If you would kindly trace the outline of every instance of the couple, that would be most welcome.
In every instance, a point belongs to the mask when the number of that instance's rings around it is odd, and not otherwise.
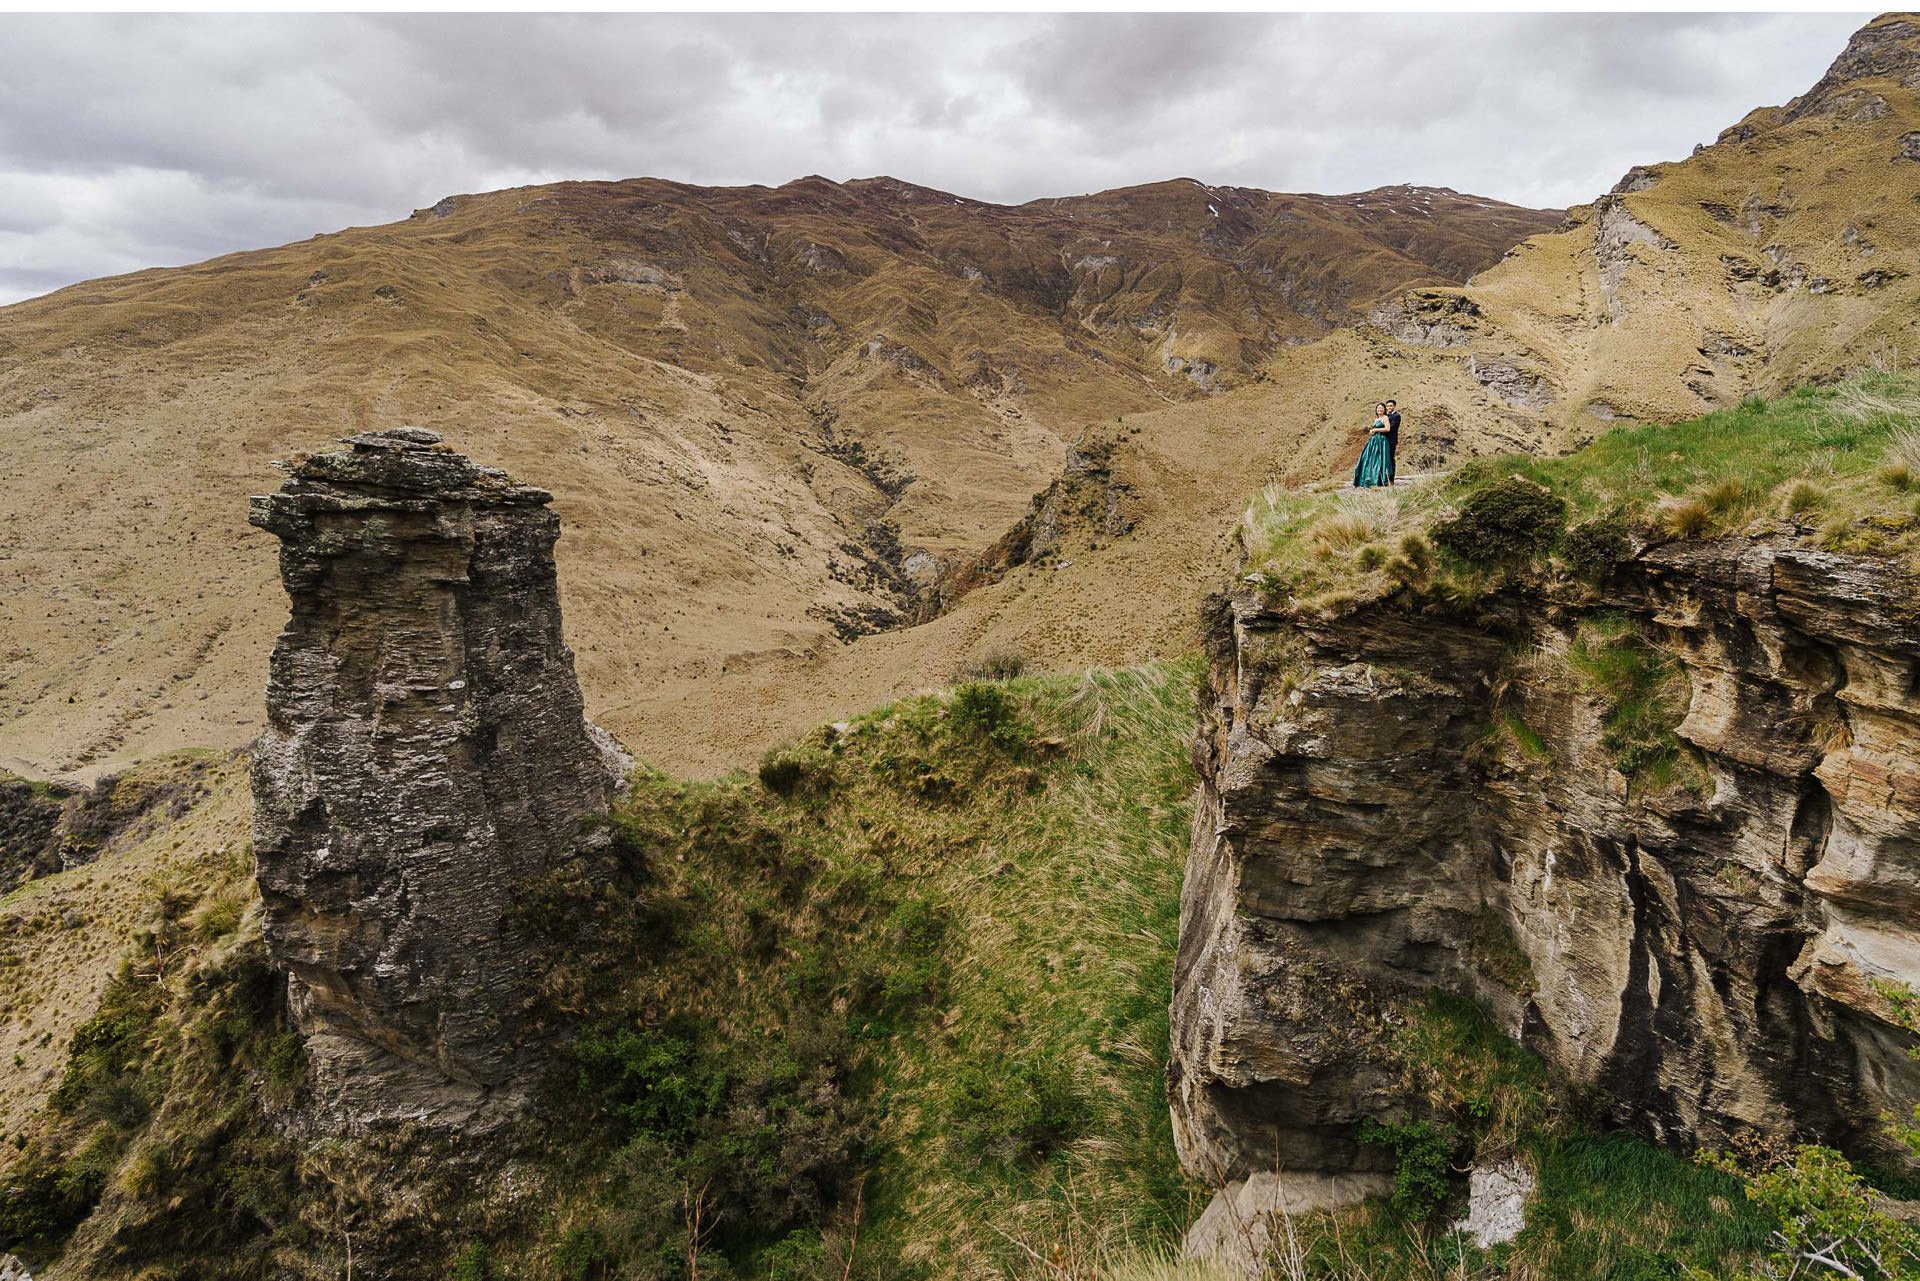
[[[1394,485],[1395,459],[1401,417],[1395,400],[1388,400],[1374,405],[1375,418],[1368,430],[1366,442],[1355,469],[1353,483],[1356,488]]]

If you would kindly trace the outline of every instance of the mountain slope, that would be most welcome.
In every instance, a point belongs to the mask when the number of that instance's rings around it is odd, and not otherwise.
[[[1866,365],[1911,363],[1920,351],[1920,18],[1883,15],[1856,34],[1818,86],[1786,106],[1755,111],[1687,160],[1633,171],[1618,191],[1571,212],[1561,229],[1527,239],[1464,287],[1408,291],[1373,310],[1367,322],[1273,354],[1253,382],[1203,403],[1155,408],[1089,434],[1081,453],[1104,458],[1100,476],[1077,484],[1111,496],[1129,529],[1087,520],[1065,530],[1039,561],[1019,566],[933,623],[810,657],[734,672],[694,690],[663,685],[626,710],[629,724],[682,723],[710,704],[731,710],[703,764],[737,757],[757,742],[801,731],[816,714],[847,712],[916,683],[938,683],[978,651],[1018,648],[1052,663],[1129,663],[1178,652],[1193,644],[1195,607],[1236,559],[1235,526],[1250,492],[1267,482],[1306,483],[1341,476],[1353,465],[1372,400],[1393,395],[1407,411],[1402,476],[1505,450],[1558,452],[1626,420],[1672,421]]]
[[[780,657],[800,659],[902,617],[945,566],[993,542],[1058,471],[1065,445],[1095,423],[1258,378],[1261,361],[1399,288],[1460,278],[1555,217],[1432,189],[1324,197],[1209,188],[1188,180],[1010,209],[881,178],[841,185],[810,177],[779,188],[699,189],[654,180],[560,185],[448,199],[405,222],[78,286],[0,311],[0,445],[10,469],[0,515],[0,763],[29,774],[85,774],[183,744],[238,744],[256,728],[264,657],[283,611],[268,546],[244,524],[245,494],[272,486],[268,463],[355,430],[412,421],[444,430],[452,444],[553,488],[568,532],[560,550],[568,621],[594,710],[671,765],[700,726],[673,726],[658,738],[619,717],[624,703]]]

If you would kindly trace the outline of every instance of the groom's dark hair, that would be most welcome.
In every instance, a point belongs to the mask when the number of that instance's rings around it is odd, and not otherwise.
[[[1390,406],[1397,406],[1397,400],[1389,398],[1384,403]]]

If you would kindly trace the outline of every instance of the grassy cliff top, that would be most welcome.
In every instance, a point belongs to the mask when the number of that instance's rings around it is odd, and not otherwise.
[[[1580,451],[1555,458],[1508,454],[1477,460],[1449,473],[1376,490],[1301,490],[1268,485],[1249,502],[1240,529],[1247,580],[1275,600],[1331,609],[1412,586],[1470,593],[1498,572],[1524,563],[1574,577],[1598,568],[1610,545],[1623,555],[1630,542],[1709,537],[1786,524],[1828,549],[1913,559],[1920,548],[1920,373],[1865,371],[1829,387],[1804,387],[1772,401],[1754,400],[1686,422],[1618,428]]]

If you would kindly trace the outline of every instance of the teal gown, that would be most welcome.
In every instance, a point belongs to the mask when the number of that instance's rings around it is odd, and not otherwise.
[[[1370,433],[1356,466],[1352,483],[1356,488],[1367,487],[1388,486],[1393,483],[1394,464],[1392,446],[1387,433]]]

